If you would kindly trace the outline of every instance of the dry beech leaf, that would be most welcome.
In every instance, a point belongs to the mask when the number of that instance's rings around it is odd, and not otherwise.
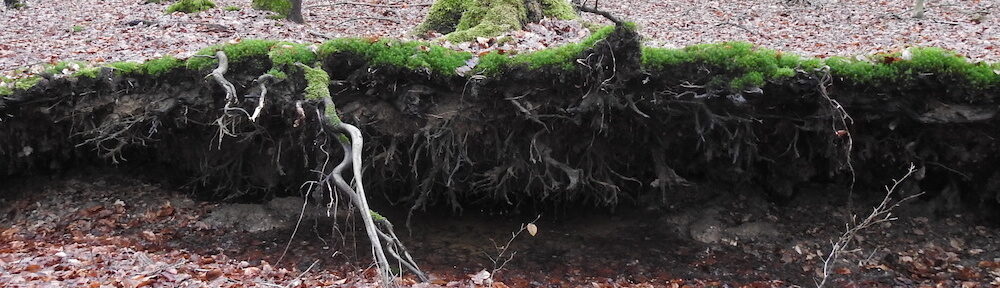
[[[533,223],[528,223],[526,226],[527,231],[528,231],[531,236],[535,236],[537,234],[538,230],[537,226]]]

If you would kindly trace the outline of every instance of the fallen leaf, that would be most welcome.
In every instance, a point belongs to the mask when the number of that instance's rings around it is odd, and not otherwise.
[[[469,275],[471,280],[476,284],[479,285],[483,285],[484,282],[491,277],[491,273],[486,271],[487,270],[481,270],[481,271],[475,274],[471,275]]]

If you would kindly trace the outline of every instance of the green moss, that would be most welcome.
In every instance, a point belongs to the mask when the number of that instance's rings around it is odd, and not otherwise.
[[[291,10],[291,2],[288,0],[252,0],[252,7],[259,10],[272,11],[277,13],[279,19],[287,17]]]
[[[569,2],[562,0],[540,0],[544,15],[550,17],[565,20],[569,20],[579,18],[575,9]]]
[[[477,37],[490,37],[497,36],[507,31],[522,29],[522,23],[527,22],[527,11],[523,0],[476,0],[473,5],[467,5],[466,10],[463,14],[456,27],[456,31],[447,35],[448,40],[454,42],[462,42],[474,40]]]
[[[184,62],[169,55],[163,57],[155,59],[149,60],[139,66],[138,69],[143,73],[149,75],[157,76],[176,68],[182,66]]]
[[[96,78],[98,75],[101,69],[100,67],[84,67],[86,68],[82,68],[71,75],[73,76],[71,77],[82,78]]]
[[[443,47],[422,42],[402,42],[397,40],[383,39],[343,38],[324,42],[318,50],[319,57],[326,57],[332,54],[344,52],[352,53],[364,58],[374,65],[391,65],[414,69],[427,69],[432,72],[448,75],[454,75],[457,68],[465,65],[465,61],[472,57],[472,53],[455,51]]]
[[[753,71],[737,77],[730,82],[730,88],[736,91],[738,91],[748,87],[758,87],[764,85],[764,76],[762,72]]]
[[[608,37],[614,30],[615,26],[607,26],[597,31],[579,43],[572,43],[557,47],[524,54],[521,54],[510,57],[493,53],[487,54],[480,58],[480,62],[476,67],[478,71],[487,74],[496,74],[508,67],[521,65],[525,65],[532,69],[537,69],[545,67],[557,67],[564,70],[574,70],[577,66],[575,59],[588,48],[592,47],[598,42]]]
[[[242,7],[230,5],[223,8],[223,10],[228,11],[240,11]]]
[[[739,42],[726,42],[722,43],[693,45],[682,49],[652,48],[643,47],[642,63],[644,70],[660,70],[687,65],[707,65],[714,75],[707,84],[712,85],[728,84],[731,89],[740,90],[755,86],[763,85],[765,80],[792,77],[796,75],[796,69],[816,68],[821,66],[821,62],[805,62],[795,55],[785,54],[771,50],[755,47],[751,43]]]
[[[523,0],[437,0],[431,7],[423,23],[416,28],[416,33],[425,33],[429,31],[436,31],[442,33],[447,33],[446,39],[453,42],[471,41],[478,37],[494,37],[508,31],[521,29],[528,19],[528,11]],[[542,12],[544,16],[561,19],[574,19],[578,17],[575,10],[566,0],[541,0]]]
[[[175,12],[191,13],[195,13],[207,10],[216,7],[215,3],[210,0],[181,0],[169,6],[165,11],[166,15]]]
[[[27,90],[33,87],[40,82],[42,78],[38,76],[31,76],[29,77],[15,80],[13,83],[13,88],[11,92],[18,90]]]
[[[140,63],[130,62],[115,62],[106,66],[112,68],[117,75],[123,75],[130,74],[134,72],[139,71],[140,67]]]
[[[72,60],[68,61],[63,61],[59,62],[52,66],[48,67],[45,71],[52,74],[67,74],[63,72],[75,72],[88,66],[89,64],[82,61],[77,61]]]
[[[381,221],[386,220],[386,218],[377,212],[373,210],[369,210],[370,215],[373,219],[375,221]]]
[[[898,85],[902,81],[911,81],[922,75],[931,75],[966,81],[976,87],[989,87],[1000,84],[1000,77],[988,63],[969,63],[966,59],[946,50],[938,48],[910,48],[906,57],[900,52],[873,55],[859,59],[840,57],[833,57],[826,59],[803,59],[798,56],[755,47],[751,44],[739,42],[726,42],[726,43],[694,45],[681,49],[643,48],[642,63],[645,70],[661,70],[682,65],[697,64],[709,65],[716,77],[731,77],[730,88],[743,89],[750,85],[761,85],[762,81],[794,76],[797,70],[812,71],[828,65],[832,74],[840,79],[866,85]]]
[[[416,30],[419,33],[425,33],[431,31],[435,31],[441,33],[453,33],[467,7],[473,2],[469,0],[436,0],[430,8],[424,22],[419,25]]]
[[[275,44],[268,53],[273,65],[290,65],[296,63],[304,63],[302,64],[310,65],[316,61],[316,56],[308,46],[301,44],[283,42]]]
[[[216,51],[221,50],[225,52],[228,59],[231,63],[243,60],[249,57],[266,55],[277,42],[272,40],[244,40],[238,43],[222,45],[214,45],[200,50],[185,63],[186,67],[193,70],[204,70],[215,67],[218,63],[214,56]]]
[[[298,66],[304,70],[304,76],[307,82],[307,86],[305,90],[305,99],[312,100],[317,100],[321,101],[331,97],[329,90],[329,85],[330,79],[328,74],[318,66],[316,67],[312,67],[302,64],[298,64]],[[336,117],[335,113],[335,109],[329,109],[332,107],[327,107],[326,115],[330,116],[331,110],[334,114],[333,117]]]
[[[85,29],[83,26],[75,25],[71,27],[70,31],[74,33],[76,33],[84,31]]]
[[[284,80],[285,79],[288,77],[286,73],[278,69],[274,68],[273,68],[266,72],[266,73],[278,79]]]

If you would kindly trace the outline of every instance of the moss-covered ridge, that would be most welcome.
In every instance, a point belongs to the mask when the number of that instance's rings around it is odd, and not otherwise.
[[[665,76],[684,78],[684,75],[665,75],[659,72],[684,70],[683,68],[698,67],[713,75],[707,82],[698,84],[737,91],[764,85],[768,82],[781,81],[802,73],[808,74],[827,69],[840,82],[877,87],[906,87],[915,85],[917,80],[931,77],[938,81],[975,90],[988,90],[1000,87],[1000,63],[971,63],[963,57],[947,50],[932,47],[924,48],[916,47],[891,53],[853,57],[809,58],[758,47],[745,42],[726,42],[696,45],[678,49],[645,47],[641,49],[642,68],[645,72]],[[309,65],[330,57],[358,57],[373,66],[395,67],[448,77],[479,75],[498,76],[514,69],[551,69],[570,71],[583,67],[577,60],[588,56],[582,54],[613,33],[615,27],[604,27],[580,42],[522,54],[503,54],[493,52],[477,57],[470,53],[451,50],[431,43],[415,41],[410,42],[384,38],[344,38],[327,41],[316,48],[305,45],[271,40],[250,40],[207,47],[186,60],[166,56],[143,63],[121,62],[92,66],[85,63],[73,61],[61,62],[46,69],[47,73],[58,74],[74,64],[73,77],[95,77],[100,67],[110,67],[120,74],[136,73],[158,75],[180,68],[203,71],[213,68],[217,62],[211,55],[220,50],[226,52],[231,62],[268,59],[272,63],[261,63],[264,67],[275,66],[275,74],[281,74],[284,67],[297,62]],[[16,90],[25,90],[39,81],[36,75],[17,79],[1,79],[6,85],[0,85],[0,95],[10,95]]]

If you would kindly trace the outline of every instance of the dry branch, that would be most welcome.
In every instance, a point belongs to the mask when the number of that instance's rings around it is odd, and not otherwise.
[[[907,201],[922,195],[923,193],[917,193],[904,197],[900,200],[892,202],[892,195],[897,192],[899,185],[915,173],[917,170],[912,163],[908,169],[906,174],[898,180],[894,179],[892,186],[885,186],[886,194],[882,200],[872,211],[868,216],[858,223],[848,223],[847,228],[832,245],[830,252],[823,260],[822,278],[815,285],[820,288],[825,286],[832,272],[833,265],[839,257],[847,248],[860,232],[879,224],[896,220],[897,218],[893,217],[892,210]]]
[[[621,25],[623,22],[622,20],[613,15],[609,12],[602,10],[596,8],[596,2],[594,7],[589,7],[582,5],[578,5],[574,6],[580,11],[595,14],[602,16],[611,21],[617,25]]]

